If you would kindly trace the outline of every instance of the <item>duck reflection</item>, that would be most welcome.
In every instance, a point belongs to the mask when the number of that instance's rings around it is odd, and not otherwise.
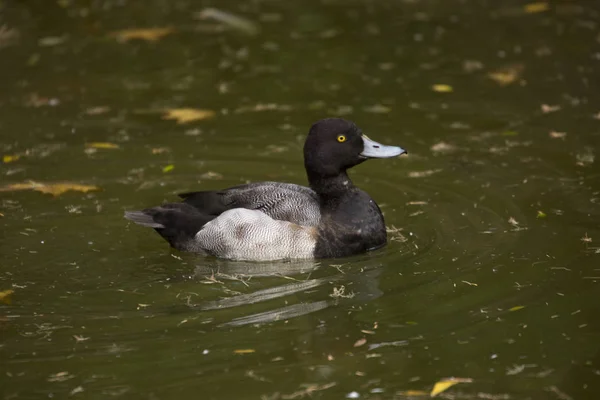
[[[265,283],[271,284],[272,280],[260,279],[260,289],[198,304],[190,307],[204,311],[226,309],[260,303],[264,303],[268,310],[237,317],[218,325],[223,327],[240,326],[250,324],[259,324],[285,320],[313,313],[341,303],[345,304],[362,303],[381,297],[378,279],[381,272],[381,264],[375,259],[366,258],[366,262],[348,264],[347,266],[316,262],[312,260],[258,263],[217,260],[211,263],[197,266],[194,272],[195,279],[208,279],[222,281],[242,281],[247,287],[252,288],[254,278],[277,278],[275,286],[264,287]],[[273,305],[269,306],[270,301]]]

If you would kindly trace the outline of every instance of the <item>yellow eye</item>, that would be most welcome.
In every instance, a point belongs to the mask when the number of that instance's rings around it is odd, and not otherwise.
[[[346,136],[342,135],[340,135],[337,137],[337,141],[341,143],[345,142],[346,140]]]

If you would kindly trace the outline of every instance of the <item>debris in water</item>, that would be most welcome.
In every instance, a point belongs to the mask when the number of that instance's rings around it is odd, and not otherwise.
[[[6,304],[11,304],[12,302],[12,295],[14,292],[14,290],[8,289],[9,290],[1,291],[0,292],[0,302]]]
[[[117,144],[108,142],[92,142],[90,143],[86,143],[85,147],[89,148],[100,149],[117,149],[121,147]]]
[[[537,2],[535,3],[531,3],[524,5],[523,9],[525,13],[530,14],[543,12],[548,10],[549,8],[549,4],[545,2]]]
[[[183,124],[194,121],[201,120],[209,119],[215,116],[215,111],[205,109],[183,108],[178,109],[168,109],[164,110],[163,119],[169,119],[176,120],[178,124]]]
[[[505,86],[513,83],[519,79],[525,67],[521,64],[515,64],[513,65],[507,66],[492,72],[488,73],[487,77],[493,80],[501,86]]]
[[[408,173],[408,177],[413,178],[418,178],[427,177],[440,172],[444,170],[442,169],[436,169],[434,170],[414,171],[412,171]]]
[[[585,243],[590,243],[592,242],[592,238],[588,237],[587,231],[584,236],[580,240]]]
[[[448,153],[452,152],[456,150],[456,146],[447,143],[442,141],[431,146],[430,150],[434,152],[435,153]]]
[[[525,308],[525,306],[521,306],[521,305],[519,306],[515,306],[509,309],[508,311],[512,312],[520,310],[524,308]]]
[[[380,114],[389,113],[391,110],[391,108],[384,105],[378,104],[374,104],[376,105],[369,106],[362,109],[366,112]]]
[[[162,168],[163,173],[167,173],[173,170],[176,167],[172,164],[169,164]]]
[[[473,381],[471,378],[457,378],[451,377],[453,378],[448,378],[438,381],[434,386],[430,394],[431,397],[434,397],[450,388],[451,387],[459,383],[469,383]]]
[[[256,35],[260,30],[258,25],[250,20],[231,13],[214,8],[207,8],[195,14],[196,18],[204,20],[205,19],[211,19],[222,23],[231,28],[250,35]]]
[[[14,162],[21,158],[21,155],[17,154],[13,154],[15,155],[4,155],[2,159],[3,163],[9,163]]]
[[[164,28],[128,29],[113,32],[109,34],[110,37],[114,37],[117,41],[122,42],[127,42],[131,40],[144,40],[150,42],[155,42],[164,37],[172,33],[174,29],[170,27],[162,27]]]
[[[232,352],[235,354],[248,354],[255,353],[255,350],[253,349],[237,349]]]
[[[453,87],[449,85],[445,84],[435,84],[431,86],[431,88],[432,90],[439,93],[448,93],[453,92]]]
[[[537,213],[536,218],[543,218],[547,217],[547,214],[542,211],[538,210]]]
[[[566,134],[568,133],[564,132],[551,131],[549,134],[550,137],[553,138],[563,139],[568,135]]]
[[[361,338],[354,343],[353,347],[359,347],[364,345],[365,343],[366,345],[367,339],[365,338]]]
[[[561,106],[559,105],[552,105],[542,104],[541,107],[541,111],[544,113],[548,113],[555,112],[561,109]]]
[[[29,190],[35,190],[43,193],[50,194],[54,196],[58,196],[68,191],[77,191],[85,193],[92,191],[100,190],[100,188],[96,186],[79,184],[69,182],[51,183],[44,183],[32,181],[26,181],[28,182],[11,184],[1,187],[0,188],[0,192],[8,191]]]

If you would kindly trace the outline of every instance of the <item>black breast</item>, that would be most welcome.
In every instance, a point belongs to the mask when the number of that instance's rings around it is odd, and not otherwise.
[[[354,189],[339,197],[322,199],[321,210],[321,219],[318,229],[318,236],[315,251],[315,257],[319,258],[342,257],[361,253],[384,246],[387,241],[384,219],[378,206],[368,194],[358,189]]]

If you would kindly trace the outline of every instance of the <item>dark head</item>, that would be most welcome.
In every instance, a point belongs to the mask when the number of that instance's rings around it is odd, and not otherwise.
[[[403,148],[392,146],[386,146],[376,142],[363,135],[360,129],[352,122],[339,118],[327,118],[319,121],[312,125],[304,146],[304,154],[305,166],[311,186],[317,180],[332,178],[345,174],[346,170],[371,158],[391,158],[407,152]]]

